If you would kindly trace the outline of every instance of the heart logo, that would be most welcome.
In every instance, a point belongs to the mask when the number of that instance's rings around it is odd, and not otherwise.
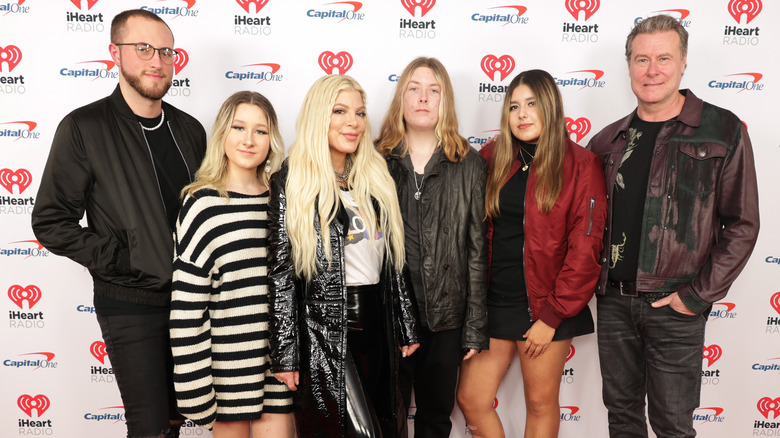
[[[318,61],[321,68],[328,74],[332,74],[334,68],[338,70],[338,74],[344,74],[352,67],[353,61],[352,55],[345,51],[342,51],[336,54],[335,53],[328,51],[320,53]]]
[[[22,52],[17,46],[13,45],[9,45],[4,48],[0,46],[0,72],[4,71],[3,70],[3,62],[7,63],[8,67],[8,72],[11,72],[20,62],[22,58]]]
[[[746,24],[750,23],[756,16],[758,16],[762,9],[762,0],[730,0],[728,7],[728,11],[739,25],[741,14],[746,14],[747,18]]]
[[[708,363],[707,367],[711,367],[717,360],[719,360],[722,355],[722,348],[718,345],[714,344],[710,346],[705,346],[703,349],[703,359],[706,359]]]
[[[575,134],[576,138],[575,142],[579,142],[587,135],[591,128],[591,122],[586,118],[582,117],[575,120],[567,116],[565,119],[567,130],[570,135]]]
[[[773,399],[767,397],[763,397],[758,401],[757,406],[758,409],[765,418],[769,419],[769,412],[774,412],[773,419],[777,419],[780,415],[780,397]]]
[[[21,309],[23,309],[23,302],[27,301],[28,305],[28,309],[31,309],[40,299],[42,295],[40,288],[34,285],[29,285],[23,288],[19,285],[12,285],[8,290],[8,295],[12,302],[13,302]]]
[[[39,394],[33,397],[29,395],[25,394],[18,397],[17,404],[21,410],[25,412],[30,417],[32,417],[32,410],[37,409],[37,417],[40,417],[50,406],[50,400],[44,395]]]
[[[776,292],[770,299],[770,302],[773,308],[779,313],[780,313],[780,292]]]
[[[104,360],[107,354],[106,350],[106,346],[104,342],[100,341],[94,341],[90,346],[90,352],[97,360],[101,362],[101,364],[105,364]]]
[[[175,50],[178,54],[174,61],[175,75],[176,75],[188,64],[189,60],[189,55],[184,49],[180,48],[176,48]]]
[[[248,13],[250,13],[249,9],[249,5],[254,3],[256,13],[260,11],[268,2],[270,0],[236,0],[239,5]]]
[[[491,54],[482,58],[481,63],[481,68],[490,79],[490,80],[494,80],[494,72],[500,72],[500,81],[503,81],[513,70],[515,66],[515,61],[510,55],[504,55],[500,57]]]
[[[565,5],[566,8],[569,12],[575,19],[575,20],[579,20],[579,12],[584,10],[585,14],[585,22],[599,9],[600,4],[600,0],[566,0]]]
[[[0,186],[4,187],[8,192],[13,194],[12,187],[15,185],[19,187],[19,194],[23,193],[25,189],[29,187],[32,181],[32,175],[27,169],[19,169],[15,171],[5,168],[0,170]]]
[[[420,6],[421,12],[421,17],[425,16],[428,12],[432,9],[436,2],[436,0],[401,0],[402,5],[413,17],[415,14],[415,8]]]
[[[88,11],[90,9],[96,4],[98,0],[87,0],[87,7]],[[81,7],[82,1],[80,0],[71,0],[71,1],[75,6],[81,10],[82,6]]]
[[[568,362],[575,354],[575,350],[574,346],[570,344],[570,345],[566,358],[565,362]]]

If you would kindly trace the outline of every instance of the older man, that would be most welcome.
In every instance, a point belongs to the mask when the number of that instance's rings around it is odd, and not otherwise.
[[[605,128],[592,139],[588,147],[602,156],[611,206],[602,260],[603,267],[598,288],[598,337],[604,401],[608,411],[610,437],[647,437],[644,400],[647,395],[650,425],[658,437],[695,437],[691,414],[699,405],[703,346],[706,317],[713,303],[723,298],[749,258],[757,238],[759,223],[757,187],[752,148],[745,126],[733,113],[702,101],[689,90],[679,90],[687,59],[687,32],[677,19],[662,14],[639,22],[627,37],[626,52],[631,86],[637,100],[637,110]]]
[[[94,281],[94,302],[98,320],[124,405],[129,437],[175,437],[183,419],[176,412],[172,381],[172,366],[168,330],[173,250],[171,233],[178,211],[178,196],[183,186],[191,182],[205,151],[205,131],[197,120],[161,100],[171,85],[176,55],[172,32],[162,19],[146,10],[130,10],[118,14],[112,22],[110,53],[119,70],[119,84],[110,96],[75,110],[63,119],[55,134],[32,216],[33,229],[39,241],[53,253],[68,257],[89,269]],[[89,227],[78,224],[85,212]]]

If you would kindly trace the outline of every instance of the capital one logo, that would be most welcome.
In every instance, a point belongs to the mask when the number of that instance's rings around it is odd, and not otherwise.
[[[27,308],[32,309],[36,303],[40,300],[42,296],[41,289],[34,285],[29,285],[25,287],[18,285],[11,285],[8,290],[8,295],[11,301],[17,305],[20,309],[24,309],[23,305],[24,301],[27,301]]]
[[[189,61],[189,57],[188,52],[181,48],[176,48],[177,55],[174,61],[175,76],[187,65]]]
[[[565,0],[565,7],[569,12],[576,20],[580,20],[579,19],[580,12],[584,12],[586,21],[599,9],[600,5],[600,0]]]
[[[31,418],[33,409],[35,409],[37,413],[36,417],[40,417],[50,406],[50,399],[44,395],[39,394],[34,397],[23,393],[17,400],[17,404],[22,411],[26,413]]]
[[[247,13],[250,13],[250,5],[253,4],[255,5],[255,13],[259,13],[262,8],[268,4],[269,0],[235,0]]]
[[[575,349],[573,345],[571,343],[566,357],[565,362],[568,362],[575,354]]]
[[[569,117],[565,117],[565,121],[568,132],[570,136],[574,133],[576,140],[574,141],[579,142],[589,133],[591,127],[591,123],[588,119],[583,117],[575,119]]]
[[[772,412],[774,413],[772,419],[778,419],[780,416],[780,397],[773,399],[767,397],[763,397],[758,401],[757,406],[758,411],[767,419],[769,419],[769,413]]]
[[[414,11],[418,6],[420,9],[420,16],[423,17],[431,10],[436,3],[436,0],[401,0],[401,4],[414,18]]]
[[[659,13],[663,13],[672,12],[676,13],[680,15],[679,20],[685,20],[685,19],[690,13],[690,11],[686,9],[664,9],[666,10],[661,10],[655,11],[653,12]]]
[[[9,45],[4,48],[0,45],[0,72],[3,72],[3,63],[7,64],[8,68],[8,72],[11,72],[20,62],[22,58],[22,52],[17,46],[13,45]]]
[[[20,169],[13,171],[7,168],[0,169],[0,186],[6,189],[9,193],[13,194],[13,186],[17,186],[19,190],[19,194],[23,193],[30,185],[32,181],[32,175],[27,169]]]
[[[106,350],[106,346],[104,342],[100,341],[94,341],[90,346],[90,352],[101,364],[105,364],[104,360],[107,354]]]
[[[332,74],[334,69],[338,70],[338,74],[344,74],[353,66],[353,59],[351,54],[345,51],[340,52],[335,54],[330,51],[326,51],[319,54],[318,62],[321,68],[328,74]]]
[[[515,69],[515,62],[513,58],[507,54],[500,57],[490,54],[482,58],[480,65],[483,71],[492,80],[494,80],[496,71],[500,73],[500,81],[502,81]]]
[[[707,366],[710,367],[717,361],[721,358],[722,354],[722,348],[718,345],[714,344],[709,346],[704,346],[703,351],[703,359],[707,360]]]
[[[78,9],[83,10],[84,8],[84,3],[86,3],[86,9],[88,10],[92,8],[98,1],[99,0],[84,0],[86,1],[78,0],[70,0]]]
[[[758,16],[762,9],[762,0],[731,0],[728,5],[728,11],[739,25],[740,20],[743,13],[747,18],[745,25],[749,23]]]

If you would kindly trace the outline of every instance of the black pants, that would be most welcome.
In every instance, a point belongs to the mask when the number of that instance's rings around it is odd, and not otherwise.
[[[411,389],[414,388],[415,400],[417,408],[414,421],[415,438],[448,438],[452,427],[450,416],[454,407],[459,364],[462,360],[461,337],[461,328],[436,332],[423,328],[421,332],[421,347],[411,356],[401,360],[401,388],[406,406],[410,406]]]

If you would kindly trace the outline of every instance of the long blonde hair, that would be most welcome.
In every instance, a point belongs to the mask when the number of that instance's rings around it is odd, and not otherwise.
[[[319,217],[324,255],[330,264],[331,259],[330,236],[329,226],[334,219],[341,205],[340,188],[336,181],[329,148],[328,135],[332,111],[339,93],[345,90],[355,90],[359,92],[365,105],[366,99],[364,90],[352,77],[340,75],[329,75],[318,79],[307,92],[302,105],[297,126],[297,137],[290,150],[288,162],[289,171],[286,183],[287,203],[286,228],[291,243],[293,265],[298,276],[310,280],[321,267],[317,265],[317,243],[315,225],[315,213]],[[384,232],[386,249],[392,256],[391,262],[399,271],[404,265],[404,241],[403,226],[394,183],[387,169],[385,161],[373,147],[370,137],[370,126],[366,115],[366,127],[356,151],[350,154],[353,164],[347,181],[359,210],[363,213],[368,235],[375,239],[377,227]],[[378,224],[372,198],[376,201],[381,213]]]
[[[195,181],[182,189],[181,196],[190,195],[197,190],[204,187],[211,187],[215,189],[224,197],[229,197],[225,188],[228,177],[228,160],[224,148],[225,142],[233,121],[237,107],[242,104],[256,105],[264,111],[268,119],[268,127],[270,139],[270,147],[266,161],[257,168],[257,176],[267,188],[268,187],[270,176],[279,169],[284,158],[284,148],[278,125],[276,113],[270,101],[259,93],[250,91],[240,91],[230,96],[222,105],[217,115],[202,163],[195,175]],[[269,167],[268,173],[265,168]]]
[[[403,113],[403,95],[414,72],[419,68],[428,68],[432,70],[435,77],[441,87],[441,98],[439,106],[439,116],[435,131],[436,137],[449,161],[454,162],[462,161],[470,150],[469,142],[458,133],[458,121],[456,117],[453,87],[448,74],[442,63],[437,58],[419,57],[409,63],[403,71],[397,84],[392,101],[383,121],[377,143],[377,148],[382,155],[388,155],[397,145],[402,144],[402,157],[408,153],[408,148],[403,141],[406,126]]]
[[[546,214],[550,212],[562,190],[563,184],[563,164],[568,136],[566,128],[562,99],[554,79],[550,74],[542,70],[528,70],[517,75],[508,86],[503,105],[500,132],[489,165],[489,174],[486,186],[485,207],[486,216],[491,218],[499,215],[499,194],[509,173],[516,154],[513,150],[513,137],[510,126],[510,102],[513,91],[520,85],[528,86],[535,98],[537,111],[542,122],[542,129],[538,140],[536,152],[531,166],[537,177],[534,196],[539,210]]]

